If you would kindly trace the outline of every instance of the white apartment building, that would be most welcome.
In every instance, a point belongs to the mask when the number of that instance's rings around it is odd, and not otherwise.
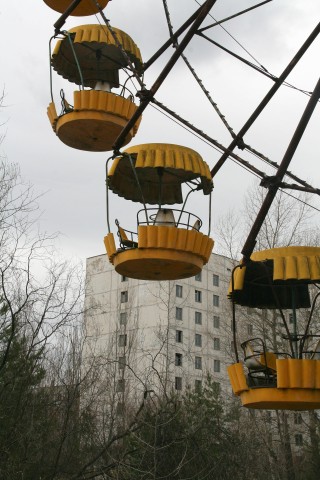
[[[104,254],[87,259],[85,307],[85,323],[86,329],[85,358],[99,358],[105,374],[103,389],[110,397],[110,405],[115,403],[119,414],[123,413],[128,400],[139,400],[146,390],[159,394],[174,391],[183,391],[188,387],[195,389],[199,388],[208,374],[221,388],[225,397],[233,397],[227,373],[227,366],[234,362],[231,302],[226,298],[233,265],[232,259],[213,253],[209,262],[198,276],[187,279],[172,281],[141,281],[118,275]],[[269,324],[267,312],[237,307],[238,335],[241,341],[254,337],[264,337],[264,330]],[[300,413],[291,413],[290,417],[294,435],[291,442],[298,448],[302,445],[303,437],[301,430],[302,417]],[[282,341],[282,327],[273,317],[277,314],[271,312],[270,317],[277,329],[277,343]],[[263,414],[271,433],[271,422],[277,422],[273,412],[268,411]],[[291,313],[287,312],[288,321],[291,326]],[[238,344],[239,355],[244,358]]]
[[[231,305],[226,296],[233,266],[232,261],[224,256],[212,254],[210,261],[198,276],[183,280],[157,282],[136,280],[118,275],[108,261],[105,254],[87,259],[86,294],[86,315],[85,320],[87,337],[86,346],[86,355],[107,355],[109,363],[116,364],[117,390],[128,395],[140,385],[143,390],[184,390],[187,386],[198,389],[208,374],[227,391],[230,391],[226,368],[231,361],[232,336],[231,331]],[[253,327],[248,327],[251,333]]]

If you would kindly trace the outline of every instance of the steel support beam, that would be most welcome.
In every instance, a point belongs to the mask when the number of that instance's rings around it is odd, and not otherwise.
[[[290,62],[283,72],[275,81],[272,87],[256,109],[227,148],[227,150],[231,151],[239,144],[240,146],[243,142],[243,136],[249,129],[262,111],[272,98],[279,88],[309,47],[320,32],[320,23],[319,23],[301,47],[294,57]],[[227,159],[229,155],[226,151],[221,157],[211,171],[212,178],[213,178],[223,165]]]
[[[267,194],[264,200],[242,250],[244,264],[249,261],[255,246],[257,236],[266,217],[282,181],[286,173],[292,158],[298,146],[307,125],[320,98],[320,79],[319,79],[302,116],[282,160],[272,183],[268,188]]]
[[[217,0],[207,0],[202,6],[196,18],[186,34],[166,65],[154,83],[150,90],[142,90],[140,93],[141,103],[116,140],[113,148],[116,153],[122,146],[128,133],[142,114],[148,105],[179,58],[181,54],[187,46],[216,1]]]

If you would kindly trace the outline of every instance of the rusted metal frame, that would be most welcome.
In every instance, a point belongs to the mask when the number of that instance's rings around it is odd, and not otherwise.
[[[152,65],[167,49],[169,47],[174,43],[177,39],[192,23],[197,17],[201,11],[203,6],[202,4],[187,21],[172,35],[170,39],[164,43],[162,47],[151,57],[148,61],[144,63],[144,71]]]
[[[276,81],[278,77],[268,71],[263,65],[257,66],[253,63],[238,55],[222,45],[198,31],[196,34],[208,41],[219,48],[245,64],[260,73],[264,75],[272,80]],[[282,82],[288,87],[293,88],[297,90],[306,95],[310,96],[312,92],[309,92],[306,90],[295,87],[291,84],[287,82]]]
[[[235,53],[230,50],[202,33],[199,30],[196,34],[208,41],[214,45],[221,49],[235,58],[239,60],[260,73],[261,73],[272,80],[276,81],[277,77],[270,73],[265,69],[261,66],[259,67],[255,65],[251,62],[247,60]]]
[[[276,162],[271,160],[260,152],[257,151],[253,148],[247,144],[245,142],[245,149],[252,153],[253,154],[259,157],[259,159],[270,165],[275,168],[279,168],[279,164]],[[315,189],[314,188],[304,180],[301,179],[289,171],[286,171],[286,176],[306,187],[311,189]],[[266,176],[266,182],[267,180],[268,176],[267,178]]]
[[[262,178],[261,185],[267,187],[269,179],[274,177],[270,177],[233,152],[227,150],[227,148],[195,126],[164,105],[153,98],[152,102],[175,119],[205,140],[217,148],[221,150],[229,153],[230,157],[232,158],[241,165],[250,170],[255,174]],[[290,172],[288,170],[285,175],[302,184],[302,187],[292,184],[288,184],[283,182],[280,184],[280,188],[290,188],[295,190],[299,190],[317,194],[320,194],[320,189],[314,188],[306,182]],[[266,159],[269,164],[276,168],[280,167],[277,163]]]
[[[279,188],[279,185],[285,175],[292,158],[297,148],[309,121],[320,97],[320,79],[319,79],[302,116],[291,140],[286,151],[275,176],[275,180],[268,190],[268,192],[255,220],[241,253],[243,254],[243,264],[249,261],[255,245],[257,236],[266,217],[273,201]]]
[[[238,144],[243,145],[243,137],[266,106],[280,87],[284,81],[293,69],[317,36],[320,31],[320,22],[316,27],[301,47],[280,76],[276,79],[274,84],[267,94],[263,99],[244,125],[234,139],[230,144],[228,148],[229,151],[234,149]],[[221,157],[211,171],[211,172],[213,178],[223,165],[227,159],[229,155],[226,151]]]
[[[289,189],[306,192],[315,194],[320,195],[320,189],[311,187],[312,186],[305,186],[293,184],[289,184],[285,182],[280,182],[279,184],[279,188],[284,189]],[[265,187],[268,183],[268,177],[264,178],[260,185]],[[271,179],[274,177],[270,177]]]
[[[272,1],[273,0],[266,0],[262,2],[246,9],[239,12],[235,14],[225,18],[199,30],[199,32],[202,32],[206,30],[219,25],[225,22],[237,17],[254,9]]]
[[[231,157],[240,164],[249,169],[255,174],[261,178],[265,178],[266,174],[252,165],[247,161],[243,159],[232,151],[227,151],[229,150],[217,141],[199,129],[167,107],[154,98],[150,101],[174,118],[191,130],[204,139],[209,143],[220,150],[228,153],[230,157]]]
[[[114,151],[117,152],[122,146],[128,133],[134,125],[158,90],[167,76],[170,72],[184,50],[190,42],[199,26],[205,18],[216,1],[217,0],[207,0],[202,6],[201,10],[181,42],[178,48],[177,48],[156,80],[150,90],[143,90],[139,93],[141,100],[141,102],[139,106],[119,135],[113,146]]]
[[[54,24],[55,32],[56,36],[61,30],[61,28],[64,24],[66,20],[72,13],[75,8],[79,5],[82,0],[73,0],[70,4],[68,8],[66,10],[59,18]]]
[[[231,138],[235,138],[236,134],[231,126],[226,119],[225,115],[223,115],[218,106],[211,96],[210,92],[206,89],[202,81],[197,74],[195,70],[191,65],[188,59],[184,53],[182,52],[181,57],[185,63],[191,73],[207,98],[224,125],[230,133]],[[171,23],[170,14],[167,3],[167,0],[162,0],[164,8],[170,35],[171,37],[173,34],[173,28]],[[173,45],[174,48],[177,48],[178,44],[177,40]]]
[[[236,315],[236,304],[234,298],[235,283],[234,279],[235,271],[239,268],[243,268],[243,266],[242,265],[238,265],[233,268],[231,277],[232,293],[231,299],[232,301],[232,333],[234,345],[234,351],[237,364],[239,362],[239,358],[237,342]]]

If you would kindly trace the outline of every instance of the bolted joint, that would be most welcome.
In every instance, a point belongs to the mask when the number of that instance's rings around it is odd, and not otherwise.
[[[278,179],[277,175],[273,175],[275,176],[266,176],[263,178],[262,179],[260,183],[260,186],[267,188],[269,188],[273,186],[277,186],[281,184],[280,180]]]
[[[142,101],[149,101],[151,100],[153,96],[150,90],[144,89],[142,89],[136,93],[136,97],[137,97]]]
[[[237,147],[242,150],[244,150],[246,147],[246,145],[242,137],[238,139],[237,142]]]

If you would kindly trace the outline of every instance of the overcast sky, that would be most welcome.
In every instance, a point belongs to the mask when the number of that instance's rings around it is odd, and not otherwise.
[[[0,151],[11,161],[19,164],[24,177],[35,185],[37,192],[46,192],[39,202],[42,211],[41,228],[51,232],[60,231],[62,235],[59,245],[64,255],[84,259],[104,252],[103,237],[106,233],[104,164],[110,153],[91,153],[72,149],[61,143],[52,130],[46,112],[50,99],[48,42],[53,33],[53,25],[59,16],[42,1],[26,0],[18,2],[7,2],[0,0],[0,88],[5,90],[5,106],[0,113],[1,123],[6,122],[2,132],[6,135]],[[219,27],[208,30],[207,35],[248,59],[252,60],[239,43],[270,72],[278,76],[319,21],[320,0],[274,0],[268,4],[224,24],[231,36]],[[272,85],[271,81],[197,36],[186,49],[186,55],[230,124],[237,132]],[[280,162],[309,97],[292,89],[283,87],[245,137],[249,144],[275,161]],[[180,59],[155,97],[225,146],[232,139]],[[104,11],[112,24],[130,35],[139,46],[144,62],[169,38],[162,0],[112,0]],[[150,106],[144,113],[140,129],[130,145],[153,142],[174,143],[190,147],[198,151],[212,168],[221,155],[217,151]],[[246,191],[253,181],[252,175],[229,160],[215,178],[213,198],[213,223],[230,209],[239,207]],[[290,170],[319,188],[320,167],[319,154],[320,116],[318,106],[292,163]],[[320,76],[319,54],[320,41],[318,37],[288,79],[291,84],[311,92]],[[167,0],[175,30],[199,7],[196,0]],[[218,0],[211,13],[218,20],[258,3],[251,0]],[[172,52],[172,47],[145,75],[146,87],[150,88]],[[127,210],[126,203],[115,200],[111,201],[112,216],[130,220],[126,215],[126,211],[135,212],[136,205]],[[78,25],[97,22],[95,17],[69,17],[64,29]],[[61,86],[70,92],[78,88],[55,76],[54,89],[57,103]],[[194,205],[196,213],[204,217],[208,214],[203,202]],[[255,158],[241,151],[235,151],[260,168],[265,169]],[[320,208],[319,199],[313,198],[312,204]],[[204,24],[213,23],[212,18],[208,17]]]

